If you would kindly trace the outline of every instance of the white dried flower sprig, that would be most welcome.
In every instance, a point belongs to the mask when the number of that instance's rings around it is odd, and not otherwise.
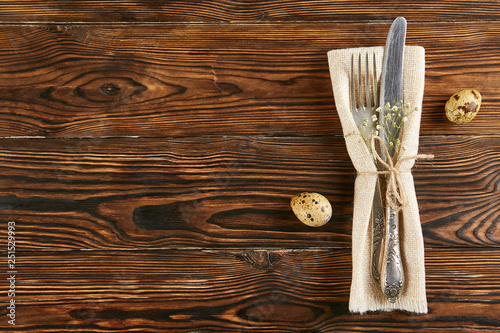
[[[410,104],[408,102],[404,107],[396,105],[391,106],[388,102],[384,108],[380,107],[376,108],[374,114],[369,118],[364,119],[359,130],[362,137],[371,152],[371,145],[370,143],[373,136],[378,136],[383,131],[388,150],[392,156],[397,158],[397,154],[402,150],[406,150],[406,147],[401,146],[401,141],[399,135],[403,126],[407,121],[411,113],[420,111],[418,107],[411,108]]]

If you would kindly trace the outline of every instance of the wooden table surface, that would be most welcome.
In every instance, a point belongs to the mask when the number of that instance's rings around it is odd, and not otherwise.
[[[1,289],[0,332],[318,332],[500,332],[500,1],[486,1],[246,0],[104,1],[0,1],[0,138]],[[404,15],[408,21],[407,45],[422,45],[426,50],[426,76],[419,152],[436,155],[435,160],[418,162],[413,171],[424,237],[429,313],[423,316],[397,312],[357,315],[348,313],[348,302],[351,279],[351,227],[355,172],[346,150],[332,92],[326,54],[330,49],[383,45],[392,19]],[[297,221],[289,206],[290,197],[302,191],[320,192],[332,202],[333,218],[324,227],[310,228]],[[478,116],[468,125],[455,125],[446,120],[443,107],[450,95],[463,88],[477,88],[484,97]],[[8,267],[8,226],[15,226],[15,266]],[[15,328],[7,307],[14,300]]]

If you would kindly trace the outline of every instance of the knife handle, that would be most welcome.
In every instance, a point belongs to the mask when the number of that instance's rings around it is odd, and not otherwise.
[[[381,282],[382,290],[389,301],[392,303],[396,302],[403,288],[404,280],[404,274],[400,251],[399,234],[399,211],[388,206],[386,210],[387,214],[387,220],[385,234],[385,242],[383,260],[383,264],[381,274]]]

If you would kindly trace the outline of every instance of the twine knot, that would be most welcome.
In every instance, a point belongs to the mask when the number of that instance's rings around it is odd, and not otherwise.
[[[411,170],[401,170],[400,164],[404,161],[409,160],[426,159],[430,159],[434,158],[434,155],[417,154],[417,155],[403,157],[398,159],[395,164],[390,156],[388,149],[383,140],[378,136],[373,136],[370,141],[372,152],[377,161],[386,169],[384,170],[375,172],[375,174],[384,174],[388,175],[387,181],[386,198],[387,204],[392,208],[397,211],[403,208],[406,204],[407,200],[405,192],[402,188],[403,184],[400,174],[403,172],[408,172]],[[378,141],[381,148],[387,157],[387,161],[384,160],[377,151],[376,146],[376,141]]]

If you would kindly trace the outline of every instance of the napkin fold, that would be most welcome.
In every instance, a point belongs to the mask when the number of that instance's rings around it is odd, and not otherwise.
[[[377,175],[377,169],[366,143],[361,137],[351,113],[349,99],[349,81],[351,66],[351,54],[355,54],[355,60],[358,54],[375,54],[377,62],[378,83],[380,79],[384,46],[333,50],[328,52],[329,66],[336,108],[341,122],[348,152],[357,173],[355,189],[352,235],[352,261],[353,267],[349,306],[350,312],[363,313],[370,311],[381,311],[402,310],[417,313],[428,313],[425,284],[424,249],[423,238],[418,207],[411,170],[416,159],[410,157],[418,154],[421,111],[425,77],[425,49],[419,46],[405,46],[404,53],[403,80],[404,103],[410,105],[412,110],[417,107],[418,111],[410,112],[402,130],[401,145],[406,148],[401,153],[400,174],[402,182],[401,190],[404,191],[407,201],[402,210],[402,217],[400,221],[400,245],[405,277],[405,283],[401,294],[395,303],[390,303],[376,284],[372,281],[370,267],[372,227],[371,222],[371,212]]]

